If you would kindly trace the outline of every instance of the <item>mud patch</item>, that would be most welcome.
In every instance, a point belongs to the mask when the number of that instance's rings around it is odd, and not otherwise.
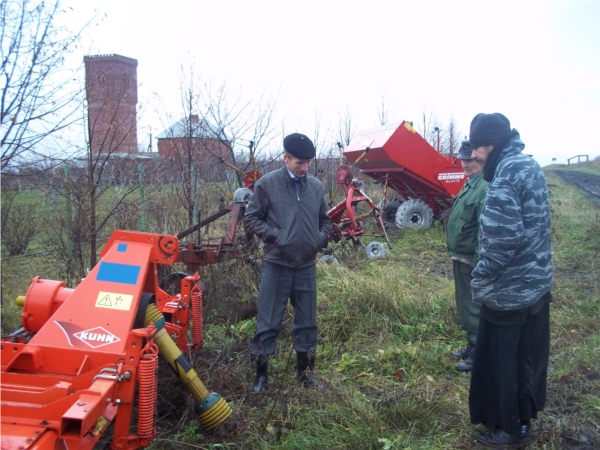
[[[576,171],[570,171],[556,170],[553,172],[562,178],[562,179],[589,194],[596,203],[600,204],[600,176],[592,174]]]

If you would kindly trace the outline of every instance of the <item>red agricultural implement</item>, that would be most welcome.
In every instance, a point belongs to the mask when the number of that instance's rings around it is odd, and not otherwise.
[[[177,261],[185,264],[188,273],[196,273],[200,267],[218,263],[235,258],[248,257],[252,237],[244,233],[240,233],[242,226],[241,221],[245,212],[246,205],[252,195],[255,183],[262,175],[257,169],[254,161],[251,144],[250,151],[254,170],[245,172],[230,164],[221,157],[220,162],[239,174],[245,186],[223,197],[221,201],[233,200],[232,204],[224,208],[190,228],[178,234],[177,238],[182,239],[193,233],[198,232],[197,242],[184,243],[180,245]],[[212,223],[229,214],[225,235],[213,243],[203,243],[201,235],[202,228]],[[181,279],[188,275],[184,273],[174,273],[162,283],[178,286]]]
[[[157,373],[159,352],[187,386],[196,400],[195,412],[205,429],[213,428],[229,416],[232,410],[220,395],[208,391],[182,352],[202,346],[202,289],[197,275],[183,278],[177,295],[170,295],[158,286],[157,265],[170,265],[178,260],[179,240],[173,236],[123,231],[115,231],[102,252],[102,259],[75,289],[69,289],[61,282],[34,278],[25,296],[16,300],[23,308],[21,329],[3,338],[1,344],[1,449],[6,450],[39,449],[91,449],[114,423],[111,449],[127,450],[150,446],[156,434],[155,422],[158,378]],[[187,338],[191,321],[194,325],[192,343]],[[132,412],[137,409],[137,426],[132,428]]]
[[[241,223],[245,210],[246,205],[252,195],[254,184],[262,175],[257,169],[251,152],[251,158],[253,162],[253,171],[245,172],[224,161],[220,161],[239,174],[243,180],[245,187],[237,189],[234,193],[227,195],[224,199],[233,198],[232,204],[200,222],[193,227],[179,234],[176,238],[181,239],[224,216],[230,214],[227,225],[226,234],[215,243],[210,244],[202,243],[189,243],[181,244],[177,261],[185,264],[188,273],[196,273],[199,267],[220,262],[234,258],[249,257],[248,249],[252,242],[252,237],[240,232],[243,228]],[[353,179],[353,174],[350,167],[342,165],[335,172],[335,183],[344,191],[344,198],[329,210],[328,214],[332,222],[330,242],[340,243],[344,244],[350,242],[356,247],[362,246],[361,237],[365,235],[364,221],[370,217],[374,220],[379,230],[378,236],[383,237],[390,246],[383,222],[380,217],[380,211],[370,198],[365,194],[357,180]],[[367,250],[367,256],[381,256],[385,250],[381,244],[374,242]],[[164,282],[177,284],[187,273],[174,273]],[[359,203],[365,203],[367,212],[361,214],[357,212]]]
[[[385,226],[380,216],[380,210],[373,202],[363,191],[358,181],[353,179],[353,174],[351,168],[345,165],[340,165],[336,171],[335,176],[335,183],[342,188],[345,194],[343,199],[328,211],[332,224],[330,236],[330,242],[352,242],[355,247],[362,246],[361,238],[365,233],[364,220],[370,217],[374,219],[378,228],[379,232],[378,236],[383,237],[386,241],[389,247],[391,247],[386,231]],[[372,242],[367,247],[367,253],[368,257],[382,256],[385,252],[383,245],[377,242]],[[358,204],[362,202],[366,203],[368,211],[362,214],[358,214]]]
[[[362,132],[352,140],[344,151],[346,159],[359,168],[361,173],[384,185],[384,202],[379,206],[387,222],[395,222],[399,228],[409,226],[429,227],[435,217],[440,218],[444,212],[451,207],[453,199],[461,189],[466,179],[464,170],[453,158],[444,156],[437,151],[422,137],[414,129],[408,122],[403,121],[399,124],[387,125]],[[388,198],[388,189],[394,190],[398,196]]]

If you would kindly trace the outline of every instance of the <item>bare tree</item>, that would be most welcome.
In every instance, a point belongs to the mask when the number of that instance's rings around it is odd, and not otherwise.
[[[314,175],[323,181],[327,175],[331,175],[333,167],[337,168],[338,165],[341,164],[341,151],[329,137],[331,133],[331,129],[328,127],[323,133],[322,126],[321,117],[319,113],[315,113],[315,120],[313,136],[313,142],[316,152],[316,156],[313,163]],[[332,152],[335,147],[335,154]]]
[[[214,90],[210,82],[204,84],[204,88],[202,92],[202,103],[198,109],[203,118],[214,125],[213,137],[224,143],[228,143],[233,164],[237,165],[237,155],[243,153],[250,142],[255,157],[264,156],[276,139],[281,136],[279,131],[281,123],[275,119],[277,100],[278,94],[271,96],[263,93],[252,99],[247,99],[239,89],[238,93],[231,94],[226,81],[225,81]],[[238,186],[243,187],[242,179],[238,177]],[[248,164],[243,170],[251,169]]]
[[[276,98],[261,95],[254,99],[247,98],[240,92],[231,94],[226,81],[214,88],[210,82],[205,82],[195,74],[193,64],[188,68],[182,67],[180,88],[181,108],[183,118],[173,124],[173,115],[163,111],[163,115],[169,123],[168,128],[157,137],[159,141],[159,150],[169,161],[177,176],[174,180],[173,186],[181,203],[187,212],[188,226],[192,226],[199,214],[203,216],[209,206],[196,204],[196,195],[208,180],[216,181],[222,177],[226,179],[229,191],[234,187],[230,183],[233,179],[236,186],[244,187],[241,172],[258,169],[256,161],[264,156],[272,142],[278,135],[278,124],[274,122]],[[235,172],[224,167],[220,162],[226,162],[236,168]],[[255,158],[249,156],[250,151]]]
[[[461,134],[458,129],[455,121],[453,117],[451,117],[449,122],[444,131],[443,136],[442,153],[443,153],[451,157],[455,155],[460,147],[462,139],[461,138]]]
[[[71,88],[70,83],[74,75],[74,70],[69,70],[65,65],[65,57],[76,48],[82,32],[90,22],[86,23],[82,28],[73,30],[63,19],[71,8],[63,7],[61,0],[1,0],[0,5],[1,67],[0,76],[4,85],[0,101],[0,139],[2,151],[1,168],[3,173],[10,168],[23,163],[23,158],[29,153],[35,151],[37,145],[45,138],[73,123],[77,118],[76,112],[81,104],[81,98],[78,91]]]
[[[389,120],[389,113],[385,100],[385,95],[382,95],[381,99],[381,103],[377,110],[379,124],[382,126],[387,124]]]
[[[357,134],[356,123],[354,122],[348,106],[346,106],[344,114],[339,114],[339,137],[341,142],[343,146],[347,146],[356,135]]]
[[[209,124],[196,113],[197,107],[200,101],[200,94],[192,68],[188,75],[182,67],[182,81],[180,85],[180,100],[183,117],[172,124],[173,118],[171,114],[166,114],[167,120],[172,123],[158,136],[159,151],[165,159],[174,176],[170,181],[175,194],[187,212],[187,226],[192,227],[197,217],[196,191],[202,178],[205,173],[202,167],[208,165],[213,166],[218,163],[218,157],[227,156],[228,148],[226,143],[222,145],[220,141],[212,138]],[[211,161],[207,161],[206,155],[212,156]]]
[[[145,180],[140,180],[138,165],[143,163],[147,168],[160,169],[160,163],[156,164],[138,158],[137,149],[131,147],[131,135],[137,132],[136,120],[125,116],[119,99],[115,102],[105,102],[96,108],[90,108],[87,117],[86,145],[78,155],[62,162],[68,171],[53,170],[47,187],[64,199],[64,209],[55,221],[55,226],[47,228],[47,233],[58,245],[59,251],[66,263],[66,276],[75,279],[85,275],[85,268],[92,269],[97,261],[99,244],[110,233],[103,233],[106,228],[110,232],[126,223],[128,227],[132,225],[131,214],[139,218],[139,198],[138,193],[141,181],[146,183],[146,193],[148,197],[153,196],[152,189],[160,188],[145,181],[154,177],[154,171],[145,171]],[[136,115],[135,107],[130,113]]]
[[[441,125],[435,115],[434,111],[428,109],[425,103],[421,111],[421,122],[416,126],[417,130],[422,136],[426,140],[437,150],[438,148],[438,142],[439,134],[442,132]]]
[[[312,142],[315,147],[316,152],[317,156],[322,145],[321,117],[320,113],[315,111],[314,124],[315,122]]]
[[[316,158],[320,158],[326,160],[330,157],[332,149],[335,148],[336,161],[340,159],[338,157],[341,150],[337,145],[338,139],[336,135],[337,130],[332,129],[332,125],[330,123],[325,129],[322,123],[321,113],[315,113],[315,118],[313,136],[313,142],[316,152]]]

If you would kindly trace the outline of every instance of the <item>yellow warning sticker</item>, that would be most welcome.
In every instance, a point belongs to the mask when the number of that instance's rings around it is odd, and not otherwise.
[[[91,429],[91,433],[96,436],[100,435],[103,430],[107,424],[108,420],[102,416],[100,416],[97,421],[96,425]]]
[[[113,293],[100,291],[98,295],[97,299],[95,303],[95,307],[112,309],[125,311],[129,311],[131,307],[133,300],[133,295],[125,294]]]

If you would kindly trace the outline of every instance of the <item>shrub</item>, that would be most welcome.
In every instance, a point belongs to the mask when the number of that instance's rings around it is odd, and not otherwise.
[[[32,205],[18,206],[13,203],[16,196],[16,192],[11,192],[4,196],[1,215],[1,234],[2,242],[10,256],[21,255],[25,253],[29,245],[36,235],[38,227],[38,221],[36,215],[36,209]]]

